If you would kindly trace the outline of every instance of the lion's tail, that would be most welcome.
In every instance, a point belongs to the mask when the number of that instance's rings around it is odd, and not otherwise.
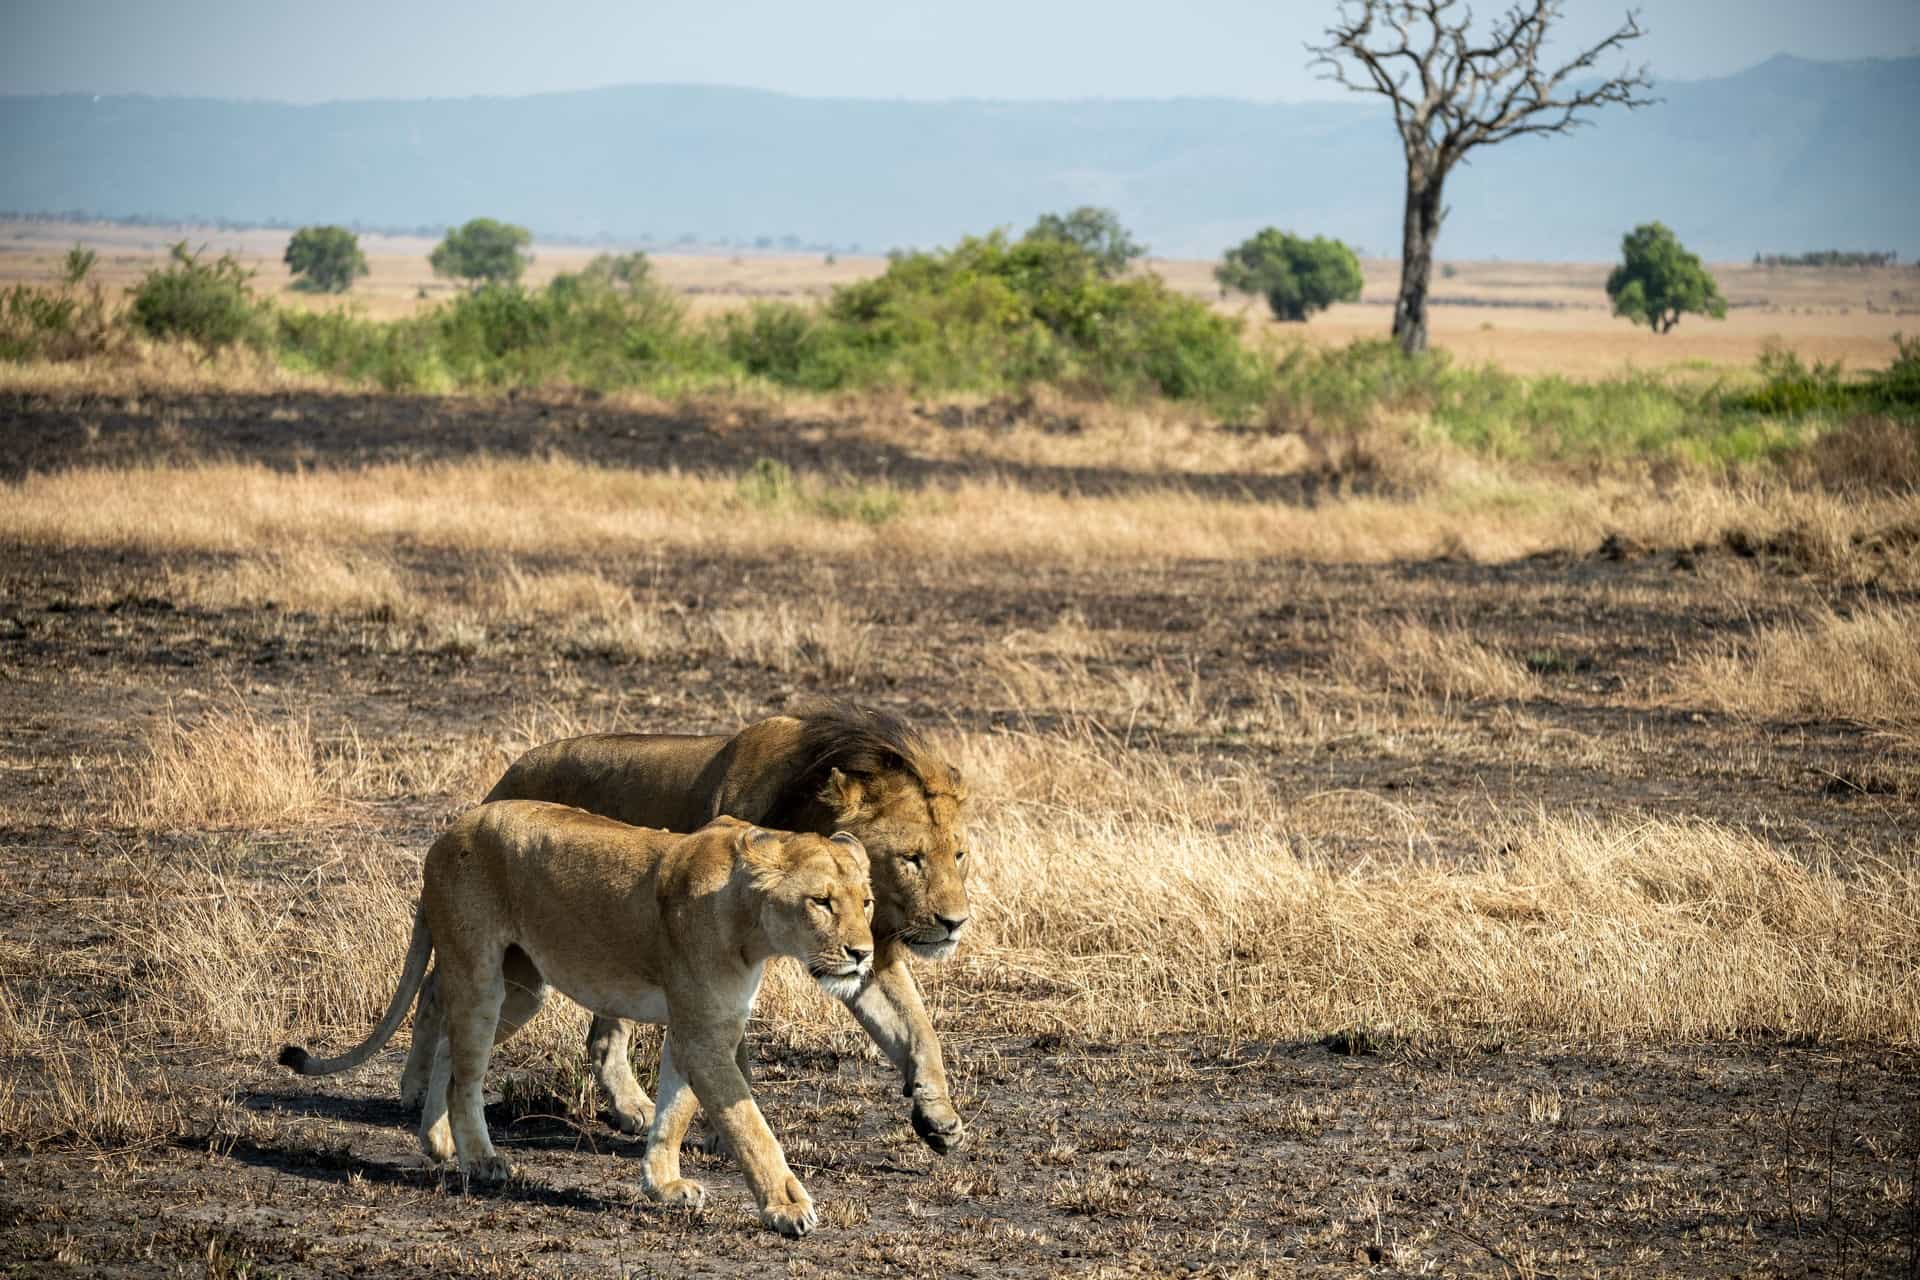
[[[360,1065],[380,1049],[395,1033],[415,999],[423,982],[433,951],[433,943],[422,909],[416,908],[411,940],[397,988],[381,1021],[366,1040],[345,1054],[330,1059],[314,1059],[304,1047],[292,1045],[283,1046],[278,1058],[279,1063],[302,1075],[314,1076],[334,1074]]]

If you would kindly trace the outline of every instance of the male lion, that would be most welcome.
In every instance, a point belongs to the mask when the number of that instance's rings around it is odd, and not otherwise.
[[[892,715],[842,703],[798,717],[778,716],[754,723],[734,735],[597,734],[545,744],[519,757],[486,797],[538,799],[568,804],[637,825],[689,831],[721,814],[772,827],[823,834],[844,830],[861,841],[871,860],[877,946],[871,982],[840,997],[903,1077],[915,1131],[943,1155],[961,1141],[965,1128],[950,1099],[939,1043],[906,959],[908,953],[936,959],[952,954],[969,916],[961,809],[966,794],[957,771],[937,756],[921,736]],[[628,1052],[633,1025],[610,1016],[594,1017],[588,1051],[621,1131],[643,1133],[653,1120],[653,1107],[635,1077]],[[411,1104],[425,1088],[436,1019],[430,976],[416,1018],[413,1047],[402,1079],[402,1097]]]
[[[437,952],[439,1019],[419,1138],[430,1159],[459,1157],[462,1170],[479,1181],[502,1181],[510,1171],[487,1137],[481,1087],[492,1046],[534,1017],[551,986],[594,1010],[669,1026],[660,1071],[660,1096],[642,1172],[647,1194],[670,1204],[700,1207],[705,1188],[679,1176],[679,1146],[697,1099],[741,1162],[764,1224],[788,1236],[803,1236],[817,1224],[814,1206],[756,1105],[734,1057],[768,957],[785,954],[801,959],[822,988],[843,999],[866,982],[873,954],[868,859],[853,836],[773,833],[732,818],[718,818],[690,836],[639,828],[558,804],[512,800],[483,804],[462,817],[430,847],[404,971],[381,1021],[366,1041],[341,1057],[315,1061],[304,1048],[286,1046],[278,1060],[303,1075],[331,1074],[361,1064],[394,1034]]]

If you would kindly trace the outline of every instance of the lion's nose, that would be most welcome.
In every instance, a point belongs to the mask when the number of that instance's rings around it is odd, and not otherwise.
[[[855,965],[864,964],[872,953],[872,948],[862,948],[849,945],[844,948]]]
[[[935,917],[938,922],[945,927],[949,935],[956,935],[967,922],[970,916],[951,917],[940,915],[936,913]]]

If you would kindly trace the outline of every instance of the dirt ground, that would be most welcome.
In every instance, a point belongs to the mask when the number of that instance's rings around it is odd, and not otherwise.
[[[188,1042],[151,1046],[181,1119],[166,1139],[0,1149],[0,1270],[9,1274],[827,1276],[1741,1275],[1920,1276],[1920,1056],[1897,1046],[1806,1043],[1763,1033],[1734,1043],[1486,1041],[1445,1047],[1395,1039],[1270,1042],[1175,1037],[1115,1044],[1062,1028],[1017,1033],[923,965],[971,1142],[943,1159],[914,1139],[892,1074],[848,1038],[845,1051],[763,1050],[755,1090],[824,1213],[821,1231],[795,1244],[757,1228],[739,1172],[723,1157],[687,1157],[714,1194],[704,1215],[655,1209],[638,1194],[638,1145],[551,1097],[502,1096],[489,1121],[522,1174],[502,1191],[471,1192],[422,1166],[394,1088],[400,1049],[355,1075],[297,1082],[261,1056],[245,1063]],[[130,754],[155,714],[223,696],[307,708],[317,723],[350,723],[373,746],[497,730],[510,709],[535,700],[574,717],[644,729],[721,729],[819,691],[870,698],[938,726],[978,732],[1031,721],[992,659],[1012,631],[1045,628],[1071,608],[1108,640],[1115,670],[1189,662],[1227,699],[1259,677],[1326,675],[1339,619],[1393,612],[1454,621],[1532,658],[1543,692],[1520,703],[1407,704],[1392,733],[1330,734],[1286,748],[1145,718],[1128,729],[1150,748],[1203,764],[1256,763],[1291,802],[1392,810],[1406,822],[1367,822],[1335,855],[1364,861],[1420,835],[1437,859],[1465,849],[1498,816],[1541,809],[1696,817],[1868,857],[1911,857],[1920,808],[1920,759],[1913,742],[1835,722],[1751,723],[1675,701],[1664,680],[1675,653],[1823,603],[1913,598],[1895,587],[1823,580],[1789,558],[1712,548],[1612,548],[1492,565],[1454,559],[1362,566],[1270,561],[1054,567],[879,561],[858,570],[700,555],[590,566],[691,611],[752,599],[808,604],[825,585],[870,601],[876,656],[850,688],[763,667],[557,654],[537,628],[504,625],[477,651],[401,652],[370,642],[367,620],[174,602],[158,556],[8,545],[0,553],[0,974],[65,1019],[106,1018],[126,995],[86,904],[126,891],[130,866],[182,855],[183,837],[113,828],[84,779]],[[111,405],[13,395],[0,401],[0,478],[82,464],[219,456],[312,467],[563,449],[604,464],[739,472],[760,457],[911,486],[967,469],[964,460],[922,464],[779,422],[726,424],[601,407],[357,397],[152,397]],[[367,807],[380,837],[423,851],[448,807],[407,795]],[[320,860],[324,837],[232,832],[239,867]],[[1126,477],[1015,473],[1016,483],[1095,490]],[[1312,502],[1316,495],[1250,476],[1240,500]],[[464,571],[417,547],[394,553],[426,576]]]
[[[1851,369],[1884,367],[1895,355],[1895,334],[1920,332],[1920,268],[1764,269],[1745,263],[1711,264],[1731,311],[1722,322],[1689,316],[1673,333],[1658,336],[1611,315],[1603,287],[1609,264],[1447,261],[1434,283],[1431,316],[1432,345],[1471,365],[1493,363],[1519,373],[1589,378],[1634,369],[1749,367],[1768,345],[1785,345],[1808,361],[1841,361]],[[99,251],[98,279],[116,289],[134,284],[180,239],[234,254],[257,272],[256,286],[290,305],[332,307],[340,301],[295,293],[282,260],[287,232],[0,222],[0,285],[53,280],[62,254],[76,242]],[[696,252],[669,250],[651,254],[659,277],[685,298],[696,316],[741,307],[760,299],[819,300],[837,286],[878,274],[887,268],[884,256],[768,253],[715,248]],[[1222,311],[1244,316],[1252,330],[1278,338],[1334,345],[1387,334],[1397,282],[1398,260],[1366,259],[1361,301],[1334,307],[1304,324],[1276,324],[1257,300],[1219,297],[1211,262],[1149,259],[1147,264],[1176,288],[1213,301]],[[423,238],[363,235],[371,275],[356,285],[350,303],[381,319],[401,316],[451,295],[459,286],[433,276],[426,262],[434,243]],[[527,281],[536,285],[584,265],[595,249],[536,243]]]

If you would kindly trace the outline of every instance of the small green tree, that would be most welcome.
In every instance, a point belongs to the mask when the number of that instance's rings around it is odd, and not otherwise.
[[[1338,240],[1317,236],[1310,240],[1269,227],[1228,251],[1214,275],[1224,289],[1265,296],[1275,318],[1284,321],[1302,321],[1335,302],[1358,300],[1364,282],[1358,259],[1350,248]]]
[[[1658,222],[1640,225],[1623,238],[1623,263],[1611,272],[1605,286],[1615,314],[1629,318],[1634,324],[1645,324],[1658,335],[1672,330],[1682,314],[1693,313],[1724,320],[1727,308],[1714,279],[1696,255],[1686,250],[1668,227]]]
[[[295,232],[288,244],[282,259],[296,279],[296,288],[335,293],[349,290],[355,279],[367,275],[369,268],[355,234],[343,227],[329,225],[305,227]]]
[[[479,283],[514,283],[519,279],[531,257],[523,251],[531,244],[531,234],[526,228],[486,218],[475,218],[447,234],[429,257],[435,275]]]
[[[1133,239],[1114,211],[1091,206],[1081,206],[1064,215],[1044,213],[1026,234],[1027,239],[1056,240],[1076,245],[1092,255],[1101,277],[1112,279],[1122,274],[1133,260],[1144,255],[1146,248]]]

